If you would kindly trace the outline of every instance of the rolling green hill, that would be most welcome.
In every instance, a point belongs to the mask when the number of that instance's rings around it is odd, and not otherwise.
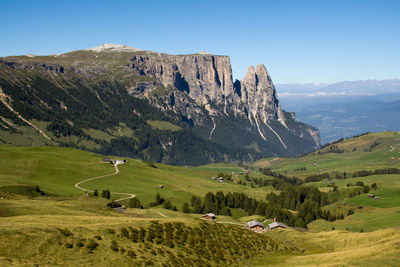
[[[400,256],[400,248],[398,243],[400,222],[400,174],[373,174],[376,169],[400,168],[397,160],[400,149],[400,134],[393,132],[372,133],[338,142],[306,156],[294,159],[286,158],[279,159],[269,158],[247,166],[223,163],[206,165],[195,168],[172,166],[127,158],[128,162],[117,166],[120,173],[81,184],[85,188],[135,194],[146,209],[128,208],[122,213],[110,208],[105,205],[120,196],[111,194],[111,200],[82,192],[74,187],[74,183],[93,177],[115,173],[112,164],[100,162],[104,156],[71,148],[49,147],[30,147],[0,146],[0,265],[15,266],[36,264],[45,265],[77,266],[118,264],[122,266],[137,265],[174,266],[203,266],[206,262],[212,266],[236,265],[241,266],[316,266],[367,266],[374,265],[395,266]],[[331,221],[316,219],[307,225],[308,230],[298,231],[293,229],[273,230],[259,235],[246,230],[245,223],[254,219],[272,221],[261,214],[249,216],[240,208],[231,208],[231,216],[217,215],[216,221],[204,223],[196,213],[184,213],[182,207],[183,202],[190,203],[193,196],[203,199],[207,192],[242,192],[258,201],[265,200],[267,194],[285,192],[285,187],[277,190],[272,182],[283,179],[264,175],[262,167],[280,173],[285,177],[297,176],[302,181],[313,175],[328,173],[331,178],[322,178],[312,182],[289,186],[292,190],[312,186],[327,194],[330,204],[321,206],[322,211],[345,216]],[[157,193],[177,207],[177,211],[151,205]],[[220,175],[231,178],[221,184],[209,177]],[[373,171],[362,177],[352,177],[363,170]],[[368,193],[378,196],[379,200],[367,197]],[[257,184],[257,179],[264,181],[269,185]],[[295,215],[301,211],[297,210],[288,211]],[[125,206],[129,206],[129,200],[122,202]],[[165,185],[163,189],[157,188],[159,184]],[[343,177],[336,177],[339,172]]]

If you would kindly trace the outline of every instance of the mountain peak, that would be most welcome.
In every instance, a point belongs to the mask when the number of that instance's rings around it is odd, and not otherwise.
[[[117,44],[107,43],[108,44],[103,44],[99,46],[97,46],[93,48],[86,49],[87,51],[102,52],[107,52],[111,51],[116,52],[133,52],[142,51],[141,49],[135,48],[130,47],[126,45]]]

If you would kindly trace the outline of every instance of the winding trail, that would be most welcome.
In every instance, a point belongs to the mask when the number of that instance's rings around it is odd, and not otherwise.
[[[119,172],[118,165],[121,163],[117,163],[113,164],[114,168],[115,168],[115,172],[111,174],[104,175],[90,178],[78,182],[73,186],[76,188],[80,190],[90,192],[94,192],[93,190],[87,189],[80,186],[82,184],[86,182],[112,176],[117,175]],[[127,193],[114,192],[110,192],[111,194],[129,196],[127,197],[122,198],[115,200],[114,201],[114,202],[118,202],[136,197],[136,195],[135,194]]]
[[[209,134],[209,139],[212,139],[212,135],[214,131],[216,128],[216,126],[215,121],[213,117],[211,117],[213,123],[213,127]]]

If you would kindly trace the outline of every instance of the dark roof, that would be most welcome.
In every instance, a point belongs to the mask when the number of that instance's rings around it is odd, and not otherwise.
[[[266,227],[263,225],[264,224],[256,220],[254,220],[247,223],[247,224],[249,228],[251,228],[256,226],[260,226],[264,228]]]
[[[282,223],[278,222],[274,222],[268,225],[270,229],[272,229],[278,227],[287,228],[288,226]]]

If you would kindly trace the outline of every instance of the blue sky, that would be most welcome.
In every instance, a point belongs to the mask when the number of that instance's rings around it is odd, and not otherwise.
[[[276,1],[142,1],[90,1],[32,1],[0,0],[0,7],[0,56],[27,54],[53,54],[92,47],[105,43],[117,43],[148,50],[177,54],[193,53],[205,50],[210,53],[227,55],[231,57],[234,78],[242,79],[249,65],[265,64],[275,83],[337,82],[347,80],[385,79],[400,78],[400,1],[383,0],[375,1],[362,0]]]

